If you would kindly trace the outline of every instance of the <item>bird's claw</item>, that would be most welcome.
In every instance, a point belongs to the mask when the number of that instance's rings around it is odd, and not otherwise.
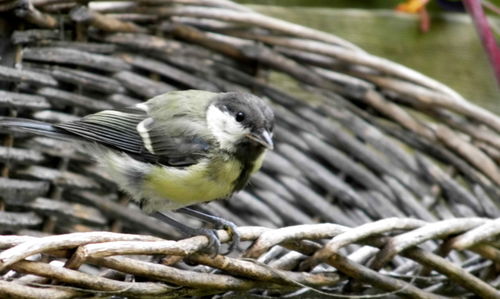
[[[219,224],[217,225],[217,229],[221,229],[225,230],[228,234],[230,238],[229,245],[227,252],[223,253],[223,255],[229,254],[236,248],[238,248],[240,241],[240,235],[237,230],[237,226],[233,223],[229,221],[224,220]],[[207,236],[208,242],[206,248],[215,255],[219,254],[220,252],[221,243],[219,238],[215,229],[209,229],[203,228],[198,231],[199,235]]]
[[[228,251],[225,254],[231,253],[233,249],[238,248],[240,241],[240,235],[237,230],[237,225],[232,222],[219,217],[214,216],[192,209],[188,207],[184,207],[177,210],[177,211],[197,218],[205,222],[211,223],[215,229],[224,229],[228,234],[230,238]],[[177,223],[176,227],[181,228],[185,232],[193,236],[197,234],[205,235],[208,239],[209,242],[207,246],[209,248],[213,247],[215,250],[215,254],[219,254],[220,245],[221,243],[218,237],[217,232],[213,229],[208,229],[204,228],[196,229],[190,228],[183,224]],[[162,213],[158,217],[165,217]],[[167,221],[173,222],[168,217]]]
[[[240,235],[237,230],[237,225],[236,225],[232,222],[228,221],[224,219],[220,219],[220,223],[219,223],[217,228],[219,228],[225,230],[228,234],[230,239],[229,244],[228,251],[224,254],[228,254],[231,253],[234,249],[239,247],[240,239]]]
[[[206,248],[210,253],[212,251],[214,256],[218,254],[219,254],[221,243],[216,231],[217,230],[211,229],[210,229],[203,228],[199,229],[198,234],[207,237],[208,241]]]

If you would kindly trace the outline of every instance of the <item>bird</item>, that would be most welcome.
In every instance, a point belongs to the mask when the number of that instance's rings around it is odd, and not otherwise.
[[[238,245],[240,238],[235,224],[225,219],[198,211],[190,206],[210,201],[230,198],[232,194],[244,188],[249,180],[251,175],[260,169],[267,150],[273,150],[274,113],[270,105],[261,98],[245,92],[224,92],[218,93],[200,90],[183,90],[167,92],[130,107],[106,110],[87,115],[77,120],[53,124],[30,119],[7,117],[0,117],[0,128],[50,137],[85,145],[89,152],[120,188],[139,204],[144,212],[168,223],[189,236],[206,235],[209,241],[207,246],[218,253],[220,246],[220,241],[214,229],[190,227],[163,213],[172,210],[193,216],[227,230],[231,237],[229,252]]]

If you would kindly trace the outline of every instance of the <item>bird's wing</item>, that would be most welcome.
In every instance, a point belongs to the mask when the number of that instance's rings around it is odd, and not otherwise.
[[[126,153],[139,160],[146,162],[175,166],[187,166],[195,163],[201,158],[205,157],[209,149],[209,143],[203,138],[193,133],[172,128],[169,126],[179,126],[179,121],[166,122],[166,121],[159,122],[142,110],[134,107],[121,110],[107,110],[92,114],[76,121],[55,125],[57,127],[89,140]]]

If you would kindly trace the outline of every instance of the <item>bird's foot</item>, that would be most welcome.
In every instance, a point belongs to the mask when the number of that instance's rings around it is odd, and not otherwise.
[[[239,245],[241,236],[237,230],[237,225],[230,221],[226,220],[222,218],[214,217],[218,218],[217,223],[213,223],[217,229],[221,229],[225,230],[228,234],[230,239],[229,244],[228,251],[224,254],[228,254],[230,253],[235,249],[237,249]]]
[[[217,229],[223,229],[227,231],[230,236],[231,240],[228,250],[225,254],[229,253],[239,245],[240,236],[236,229],[238,227],[233,223],[221,218],[209,215],[196,211],[193,213],[189,212],[184,212],[189,215],[200,213],[210,218],[210,221],[205,218],[197,217],[213,224],[216,229],[202,228],[194,228],[186,225],[160,212],[156,212],[152,215],[156,218],[171,225],[184,234],[191,237],[201,235],[206,236],[208,240],[207,250],[215,255],[220,253],[221,242],[217,234]]]
[[[191,237],[197,236],[201,235],[207,237],[208,241],[208,243],[205,249],[208,253],[212,253],[213,255],[214,256],[220,253],[220,251],[221,243],[219,238],[215,229],[201,228],[189,228],[192,230],[188,231],[184,231],[182,232]]]
[[[228,234],[230,238],[228,251],[225,254],[231,253],[234,249],[238,248],[240,241],[240,235],[237,230],[237,225],[232,222],[225,219],[204,213],[190,208],[185,207],[177,210],[177,211],[197,218],[209,223],[213,224],[216,229],[221,229],[225,230]],[[220,242],[216,233],[215,234],[220,246]]]

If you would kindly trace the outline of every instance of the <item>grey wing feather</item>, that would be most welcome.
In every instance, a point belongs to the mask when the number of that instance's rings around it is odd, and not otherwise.
[[[135,129],[136,125],[146,116],[141,116],[130,114],[123,114],[119,116],[104,111],[97,114],[92,115],[76,121],[62,124],[54,125],[57,127],[68,131],[83,138],[124,151],[134,153],[141,153],[143,146],[141,138]]]
[[[164,128],[154,123],[153,119],[147,129],[146,135],[139,133],[137,127],[142,121],[151,119],[144,111],[128,109],[127,112],[108,110],[87,116],[77,121],[56,125],[56,127],[63,129],[86,139],[127,153],[135,159],[146,162],[175,166],[187,166],[195,163],[201,158],[205,156],[210,146],[203,138],[193,135],[169,136],[165,127],[168,123],[164,124]]]
[[[201,137],[191,136],[182,136],[168,138],[163,135],[152,135],[151,137],[154,153],[159,156],[168,156],[170,165],[193,164],[206,155],[210,148],[209,143]]]

